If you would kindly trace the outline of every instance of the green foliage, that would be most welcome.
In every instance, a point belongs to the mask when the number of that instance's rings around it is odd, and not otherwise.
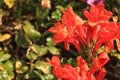
[[[29,41],[27,37],[21,29],[19,32],[18,30],[18,32],[15,36],[15,41],[18,45],[19,46],[26,48],[28,48],[29,44],[30,44]]]
[[[28,38],[32,41],[38,40],[41,35],[40,32],[37,31],[32,24],[28,21],[24,21],[24,25],[23,28],[25,33]]]
[[[52,12],[52,18],[55,19],[60,19],[62,14],[61,15],[61,11],[59,10],[55,10],[57,11]]]
[[[110,55],[115,57],[119,59],[120,61],[120,53],[118,52],[116,51],[118,50],[113,50],[110,54]]]
[[[10,54],[3,51],[0,51],[0,80],[9,80],[13,79],[15,74],[14,74],[13,70],[14,70],[13,64],[11,60],[9,60],[11,56]]]

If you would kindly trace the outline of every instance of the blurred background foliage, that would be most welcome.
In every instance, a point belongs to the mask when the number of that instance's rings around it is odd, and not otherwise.
[[[56,45],[53,43],[52,36],[47,30],[54,25],[55,22],[60,20],[62,15],[61,9],[65,9],[69,6],[72,6],[75,13],[76,13],[81,17],[84,19],[83,12],[84,10],[89,9],[89,5],[85,3],[81,0],[0,0],[0,80],[56,80],[56,78],[51,72],[51,66],[47,63],[46,58],[51,58],[52,55],[58,55],[63,58],[61,60],[62,64],[66,63],[70,64],[75,67],[75,59],[74,59],[77,55],[77,51],[75,50],[73,46],[72,45],[70,51],[65,51],[63,47],[63,44]],[[112,52],[111,52],[110,56],[113,58],[114,57],[106,66],[109,73],[107,73],[106,79],[110,80],[110,79],[112,75],[112,80],[115,79],[115,80],[119,78],[120,74],[118,71],[120,67],[118,64],[120,65],[120,53],[116,50]],[[113,12],[113,16],[117,16],[119,22],[120,20],[120,0],[106,0],[105,3],[105,8],[110,11]],[[108,66],[111,65],[112,67]],[[118,70],[115,69],[118,68]],[[116,63],[113,62],[115,61]],[[112,71],[110,70],[113,69]]]

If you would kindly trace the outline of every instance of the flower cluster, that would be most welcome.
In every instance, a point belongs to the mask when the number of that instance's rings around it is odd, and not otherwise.
[[[58,21],[55,26],[50,28],[49,31],[54,34],[53,39],[56,45],[57,44],[63,42],[64,42],[65,49],[67,50],[71,49],[69,47],[70,43],[71,45],[72,43],[79,52],[84,49],[87,50],[83,53],[80,54],[85,54],[85,57],[86,55],[88,59],[84,59],[83,56],[77,58],[77,66],[75,67],[73,67],[67,64],[63,65],[60,64],[60,61],[58,57],[57,56],[53,56],[52,61],[48,60],[49,62],[53,67],[53,73],[56,77],[57,75],[58,80],[63,80],[61,79],[68,80],[101,80],[104,78],[106,71],[104,67],[104,66],[109,60],[109,58],[107,54],[110,51],[114,49],[114,40],[119,39],[120,37],[120,36],[119,32],[120,28],[117,22],[111,21],[110,23],[110,19],[112,16],[112,12],[107,11],[104,7],[104,4],[99,4],[95,6],[93,5],[90,6],[90,11],[85,11],[83,12],[85,17],[88,19],[86,20],[81,19],[78,15],[73,12],[72,7],[68,7],[68,9],[67,10],[63,10],[63,14],[62,19],[59,23]],[[101,47],[104,47],[104,50],[100,52],[98,52]]]
[[[57,75],[58,80],[63,80],[61,79],[68,80],[103,80],[104,76],[105,76],[106,72],[105,68],[103,67],[109,60],[109,59],[108,55],[104,52],[102,52],[99,56],[98,58],[94,58],[93,62],[94,61],[93,67],[92,65],[91,69],[87,64],[87,63],[82,57],[78,57],[77,60],[77,67],[72,67],[71,65],[67,64],[61,65],[60,62],[59,58],[57,56],[53,56],[50,62],[49,58],[48,61],[51,65],[52,63],[53,69],[53,73],[56,77]]]

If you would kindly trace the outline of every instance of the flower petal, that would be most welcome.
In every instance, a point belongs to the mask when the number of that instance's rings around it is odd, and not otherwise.
[[[106,72],[105,68],[101,68],[101,70],[100,70],[98,75],[97,76],[97,80],[103,80],[103,79],[105,76]]]

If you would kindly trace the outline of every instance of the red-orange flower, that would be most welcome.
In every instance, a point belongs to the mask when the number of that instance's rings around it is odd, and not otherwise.
[[[88,11],[84,11],[84,15],[88,20],[90,22],[96,22],[94,23],[103,22],[108,22],[112,15],[112,12],[110,12],[105,9],[104,10],[104,5],[102,4],[100,4],[96,6],[91,5],[89,13]]]
[[[48,30],[56,35],[53,36],[53,37],[55,44],[59,43],[65,40],[65,39],[68,35],[67,27],[64,26],[64,25],[59,22],[57,22],[54,27],[52,27]]]
[[[53,67],[53,74],[58,77],[56,78],[59,80],[65,79],[63,80],[81,80],[81,77],[80,77],[78,72],[77,72],[76,68],[73,67],[67,64],[66,64],[62,66],[60,63],[60,61],[58,57],[57,56],[53,56],[51,60],[48,59],[48,61]]]
[[[57,76],[58,80],[62,80],[63,76],[63,73],[62,66],[61,66],[59,58],[57,56],[53,56],[51,60],[48,59],[48,61],[51,65],[52,63],[53,68],[53,71],[52,71],[55,76]]]
[[[98,4],[100,5],[93,6],[91,5],[89,13],[88,11],[84,11],[84,16],[89,20],[87,21],[86,22],[87,25],[84,25],[87,27],[86,36],[86,41],[88,45],[88,46],[92,43],[93,45],[93,42],[95,46],[94,47],[94,53],[96,53],[96,52],[101,46],[102,45],[106,46],[105,47],[105,50],[108,52],[113,49],[114,49],[114,46],[113,41],[117,38],[118,34],[118,32],[119,28],[117,24],[113,22],[109,22],[110,17],[111,19],[112,13],[113,12],[110,12],[105,9],[104,10],[104,5],[102,4]]]
[[[96,41],[98,42],[96,42],[94,51],[96,52],[101,46],[102,45],[104,44],[105,48],[109,50],[106,51],[114,49],[114,44],[113,43],[114,41],[117,37],[118,32],[119,28],[119,27],[116,23],[112,22],[108,22],[110,23],[102,23],[98,25],[100,28],[99,32],[97,32],[97,37]]]
[[[82,80],[87,80],[87,76],[89,69],[87,62],[81,57],[78,57],[77,60],[77,67],[78,65],[77,69],[80,71],[78,71],[80,75]]]
[[[107,53],[114,48],[114,46],[113,42],[117,39],[117,44],[118,48],[120,43],[118,39],[120,39],[120,33],[119,35],[120,26],[115,22],[109,22],[110,17],[111,19],[112,13],[104,9],[104,5],[102,4],[98,4],[100,5],[92,6],[90,7],[90,11],[84,11],[84,16],[88,19],[87,21],[83,21],[79,16],[74,13],[71,7],[67,7],[69,8],[65,11],[63,9],[63,14],[61,22],[57,22],[55,26],[48,30],[54,34],[53,38],[55,43],[57,44],[58,43],[64,42],[64,47],[65,45],[66,50],[69,50],[69,45],[72,44],[76,47],[78,51],[82,48],[84,49],[82,54],[85,57],[90,58],[89,61],[85,61],[82,57],[78,57],[77,60],[77,65],[76,67],[72,67],[72,66],[67,64],[61,65],[60,62],[59,58],[57,56],[53,56],[52,60],[48,60],[49,62],[53,67],[53,73],[56,77],[57,75],[58,80],[63,80],[61,79],[68,80],[102,80],[104,77],[106,73],[104,66],[109,60]],[[97,53],[101,46],[105,46],[103,47],[105,48],[103,52],[99,53],[99,56]],[[91,64],[92,62],[88,62],[92,60],[93,59],[93,64]],[[85,59],[87,60],[89,59]],[[97,54],[94,54],[95,53]]]
[[[78,24],[79,25],[83,24],[84,21],[77,15],[73,12],[72,7],[67,7],[69,8],[65,11],[63,10],[62,22],[57,22],[55,26],[49,29],[49,31],[55,34],[55,36],[53,38],[56,44],[62,42],[64,42],[65,48],[67,50],[69,50],[69,43],[73,44],[77,49],[78,50],[80,50],[80,45],[78,40],[75,34],[74,35],[74,31]]]
[[[103,68],[104,65],[109,61],[109,57],[108,57],[107,53],[103,52],[101,53],[100,54],[98,58],[94,58],[94,63],[89,72],[88,71],[89,80],[91,80],[95,77],[92,76],[97,72],[99,72],[99,75],[97,77],[101,80],[103,79],[106,73],[105,68],[104,70],[100,69]],[[102,71],[101,72],[101,70],[102,70]],[[102,73],[104,74],[101,74]]]
[[[109,60],[109,59],[108,55],[104,52],[102,52],[99,56],[98,58],[94,58],[94,62],[92,66],[93,67],[88,67],[88,65],[86,61],[81,57],[78,57],[77,60],[77,67],[75,67],[75,68],[68,64],[61,65],[59,58],[57,56],[53,56],[51,60],[48,59],[48,61],[53,67],[53,71],[52,71],[54,75],[59,79],[57,80],[63,80],[61,79],[68,80],[102,80],[104,77],[106,73],[106,71],[104,67],[104,66]]]

